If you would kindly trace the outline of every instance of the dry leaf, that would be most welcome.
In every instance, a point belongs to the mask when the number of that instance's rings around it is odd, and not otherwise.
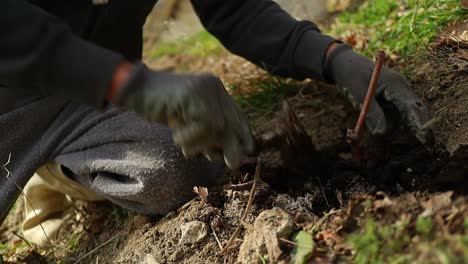
[[[337,242],[335,243],[340,243],[342,242],[342,238],[336,234],[333,230],[329,229],[316,233],[315,240],[321,240],[325,241],[330,240]]]
[[[435,43],[435,47],[438,48],[449,46],[459,47],[463,49],[468,47],[468,19],[463,21],[459,22],[450,27],[440,34],[439,38],[440,40]]]
[[[353,35],[350,35],[346,38],[345,42],[347,43],[353,47],[355,47],[357,44],[356,36],[355,34],[351,34]]]
[[[207,200],[208,194],[209,196],[208,188],[200,186],[195,186],[194,185],[193,190],[202,200],[206,202]]]

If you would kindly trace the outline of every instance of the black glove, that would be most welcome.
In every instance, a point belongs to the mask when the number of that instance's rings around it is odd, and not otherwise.
[[[385,134],[388,129],[387,117],[394,116],[390,113],[384,113],[390,109],[396,109],[406,124],[414,134],[423,144],[432,143],[432,130],[423,126],[431,119],[431,115],[428,109],[410,88],[409,84],[405,78],[400,74],[384,66],[380,73],[376,89],[375,98],[372,100],[366,120],[366,124],[372,134],[377,135]],[[366,96],[370,80],[374,69],[375,63],[369,59],[353,51],[349,45],[341,44],[334,49],[327,58],[326,65],[326,74],[336,85],[339,91],[347,97],[356,110],[360,110],[363,102]]]
[[[181,147],[185,156],[200,153],[204,153],[210,160],[221,155],[229,167],[233,168],[238,166],[242,156],[253,151],[254,143],[250,128],[243,114],[225,89],[220,79],[211,74],[179,74],[153,71],[142,65],[136,66],[127,82],[117,95],[116,104],[130,110],[134,111],[139,115],[147,120],[166,124],[172,129],[174,142]]]

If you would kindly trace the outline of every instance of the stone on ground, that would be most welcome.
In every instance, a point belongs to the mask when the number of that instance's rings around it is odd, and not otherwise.
[[[179,243],[180,244],[193,244],[198,242],[205,238],[208,234],[208,229],[207,225],[203,222],[199,221],[190,221],[192,222],[188,222],[181,225],[181,237]]]
[[[278,260],[282,253],[281,249],[279,247],[279,238],[288,238],[293,231],[294,225],[292,218],[287,212],[279,208],[275,208],[263,211],[256,219],[253,225],[253,227],[248,230],[240,249],[237,261],[243,264],[249,264],[262,263],[262,259],[268,259],[267,263],[280,263]]]

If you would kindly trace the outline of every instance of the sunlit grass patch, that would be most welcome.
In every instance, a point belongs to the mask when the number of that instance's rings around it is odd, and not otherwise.
[[[459,0],[375,0],[373,1],[366,1],[355,10],[344,12],[338,16],[338,20],[329,33],[332,35],[339,36],[351,29],[363,32],[368,39],[361,52],[368,56],[373,56],[377,50],[383,49],[390,53],[399,55],[404,58],[423,50],[437,34],[451,24],[468,17],[468,10],[462,9]]]
[[[222,46],[220,42],[213,36],[209,32],[202,30],[196,34],[180,40],[172,42],[164,42],[156,44],[152,53],[151,54],[151,58],[157,58],[168,55],[182,55],[201,56],[214,55],[219,54],[222,50]]]
[[[463,234],[451,234],[436,229],[431,218],[419,217],[413,225],[408,222],[397,222],[393,224],[381,225],[371,218],[368,218],[362,231],[349,235],[347,241],[355,251],[354,263],[399,263],[461,263],[468,258],[468,236]],[[427,262],[429,258],[431,261]]]

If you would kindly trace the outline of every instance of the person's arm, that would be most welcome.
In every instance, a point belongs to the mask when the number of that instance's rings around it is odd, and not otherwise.
[[[324,71],[326,52],[330,45],[338,41],[330,37],[322,34],[321,35],[316,25],[308,21],[298,21],[292,17],[271,0],[230,0],[226,1],[214,0],[192,0],[193,5],[204,27],[221,41],[224,46],[232,52],[245,58],[274,74],[298,79],[311,78],[325,80]]]
[[[351,47],[329,37],[320,33],[317,27],[311,22],[295,20],[271,0],[191,0],[194,7],[206,29],[220,40],[230,51],[247,59],[275,74],[298,79],[310,78],[328,81],[335,84],[340,92],[345,95],[358,111],[366,94],[374,65],[372,61],[354,52]],[[367,126],[373,134],[383,134],[388,132],[387,116],[380,104],[384,102],[393,105],[412,132],[423,143],[432,142],[432,133],[425,125],[431,118],[430,112],[418,97],[411,91],[409,84],[401,74],[384,67],[380,76],[377,91],[367,117]]]
[[[102,107],[105,102],[105,96],[110,82],[117,65],[125,60],[122,56],[107,49],[99,47],[74,35],[65,23],[41,9],[23,0],[2,0],[0,4],[1,15],[0,23],[3,27],[0,33],[0,84],[11,89],[25,89],[34,94],[43,95],[55,95],[70,99],[96,107]]]

